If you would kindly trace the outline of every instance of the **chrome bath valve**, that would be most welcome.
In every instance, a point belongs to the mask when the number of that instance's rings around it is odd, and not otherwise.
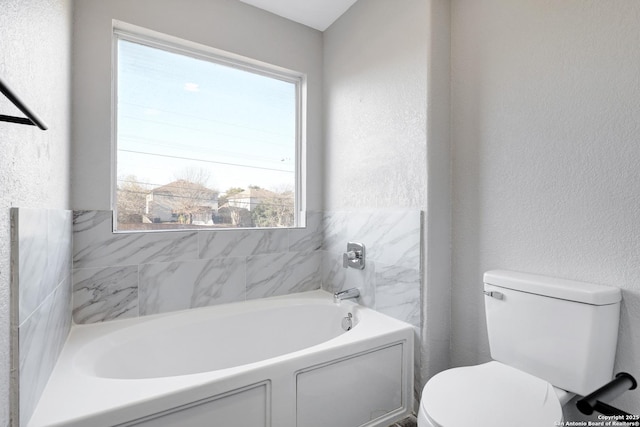
[[[365,248],[364,244],[352,242],[348,242],[347,247],[347,252],[343,253],[343,267],[346,268],[350,267],[362,270],[365,266]]]

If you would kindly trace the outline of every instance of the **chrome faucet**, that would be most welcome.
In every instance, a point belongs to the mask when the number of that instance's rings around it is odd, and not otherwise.
[[[360,292],[358,288],[352,288],[350,289],[334,293],[334,302],[338,302],[345,299],[354,299],[359,297],[360,296]]]

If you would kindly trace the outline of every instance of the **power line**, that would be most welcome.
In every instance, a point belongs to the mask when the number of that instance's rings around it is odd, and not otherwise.
[[[132,193],[145,194],[150,194],[151,192],[155,192],[160,188],[171,189],[175,189],[178,191],[185,191],[208,192],[215,193],[218,195],[225,195],[226,196],[226,192],[208,187],[206,185],[187,181],[188,183],[193,184],[202,185],[200,189],[187,186],[174,182],[167,184],[153,183],[142,181],[136,179],[118,178],[116,182],[134,184],[142,186],[148,186],[149,188],[141,188],[144,191],[138,191],[122,188],[118,188],[118,191],[124,191]],[[274,194],[274,198],[289,198],[283,194],[287,193],[293,193],[293,190],[285,190],[280,193],[276,190],[275,191],[264,189]],[[150,188],[152,185],[156,188]],[[241,188],[242,192],[246,190]],[[136,178],[134,175],[132,178]]]
[[[179,128],[206,134],[209,135],[212,133],[210,129],[201,129],[196,127],[167,122],[168,121],[160,121],[128,115],[126,114],[122,114],[122,118],[126,118],[134,120],[167,126]],[[223,136],[230,137],[247,140],[254,140],[246,136],[241,136],[237,134],[232,134],[220,132],[215,132],[218,134]],[[282,144],[275,142],[269,141],[262,139],[261,143],[272,145],[280,147],[288,147],[288,145]],[[118,126],[121,127],[127,127],[125,126]]]
[[[294,173],[294,171],[272,168],[263,167],[247,165],[240,164],[234,163],[223,162],[201,159],[192,158],[172,155],[163,154],[146,152],[133,150],[118,149],[119,152],[125,152],[155,156],[185,160],[195,161],[208,163],[217,164],[255,169],[274,171],[290,173]]]
[[[120,103],[140,108],[153,110],[171,114],[172,115],[180,116],[205,121],[248,130],[252,130],[278,136],[288,137],[290,135],[280,132],[275,132],[260,128],[242,125],[236,123],[213,119],[209,117],[196,116],[154,107],[150,105],[143,105],[131,102],[119,101]],[[138,119],[136,117],[127,115],[126,117]],[[165,123],[161,122],[155,122],[158,123]],[[146,120],[153,121],[148,119]]]
[[[289,207],[293,207],[293,199],[290,204],[285,201],[291,198],[285,197],[272,197],[274,198],[262,199],[258,202],[245,201],[234,199],[231,200],[227,199],[227,203],[231,207],[240,207],[240,205],[249,206],[254,205],[258,206],[259,205],[280,207],[284,208]],[[208,201],[212,201],[211,198],[194,195],[179,195],[173,194],[171,195],[162,195],[160,196],[168,201],[176,199],[187,199],[195,202],[203,200]],[[145,196],[150,194],[153,192],[146,192],[124,189],[117,189],[118,193],[124,193],[145,195]],[[280,200],[280,203],[272,202],[275,200]],[[162,203],[154,199],[153,202]],[[234,206],[231,205],[232,202]]]
[[[207,187],[207,185],[182,179],[179,179],[168,184],[151,183],[147,182],[124,178],[118,178],[116,182],[136,184],[142,186],[153,186],[155,188],[147,190],[148,193],[157,190],[161,187],[167,189],[176,189],[180,191],[199,192],[207,192],[221,194],[219,190],[213,188]],[[197,185],[201,187],[190,186],[189,184]],[[179,183],[179,181],[183,181],[187,184]],[[125,190],[129,192],[133,190]],[[134,175],[133,178],[137,178]]]
[[[242,152],[227,151],[219,149],[213,149],[210,147],[203,145],[199,145],[185,144],[173,141],[153,139],[151,138],[129,134],[123,134],[118,137],[128,142],[156,147],[160,146],[174,149],[179,148],[183,149],[188,152],[191,151],[196,153],[198,152],[210,154],[214,153],[217,154],[244,159],[250,158],[262,161],[280,164],[286,160],[290,160],[290,158],[286,156],[274,156],[273,154],[269,157],[265,156],[253,155]],[[233,146],[236,144],[224,142],[225,146]],[[122,143],[123,147],[126,144]],[[279,146],[279,144],[273,144]],[[287,151],[291,150],[283,150]]]
[[[117,179],[118,182],[150,186],[154,186],[156,188],[153,190],[149,189],[149,193],[160,187],[166,187],[167,189],[171,188],[182,189],[186,188],[186,187],[176,184],[171,185],[171,183],[167,184],[163,184],[146,182],[140,181],[123,178],[121,179]],[[214,192],[219,194],[221,192],[216,189],[210,188],[203,184],[199,184],[204,188],[199,191],[209,191]],[[126,190],[129,191],[131,190]]]

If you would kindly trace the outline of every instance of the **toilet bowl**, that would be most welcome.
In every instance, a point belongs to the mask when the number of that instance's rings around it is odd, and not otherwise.
[[[441,372],[429,380],[423,389],[418,416],[418,427],[542,427],[562,425],[562,406],[576,394],[587,395],[612,378],[617,340],[621,294],[619,288],[502,270],[495,270],[484,273],[485,314],[492,361],[476,366],[454,368]]]
[[[498,362],[494,361],[480,365],[450,369],[435,375],[424,387],[418,417],[418,427],[460,427],[464,426],[485,427],[510,427],[514,426],[531,427],[539,427],[559,425],[562,420],[562,406],[574,395],[556,388],[539,378]]]

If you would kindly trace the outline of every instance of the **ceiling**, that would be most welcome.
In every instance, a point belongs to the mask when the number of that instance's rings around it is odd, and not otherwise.
[[[239,0],[272,13],[321,31],[325,30],[336,20],[354,4],[358,0]]]

